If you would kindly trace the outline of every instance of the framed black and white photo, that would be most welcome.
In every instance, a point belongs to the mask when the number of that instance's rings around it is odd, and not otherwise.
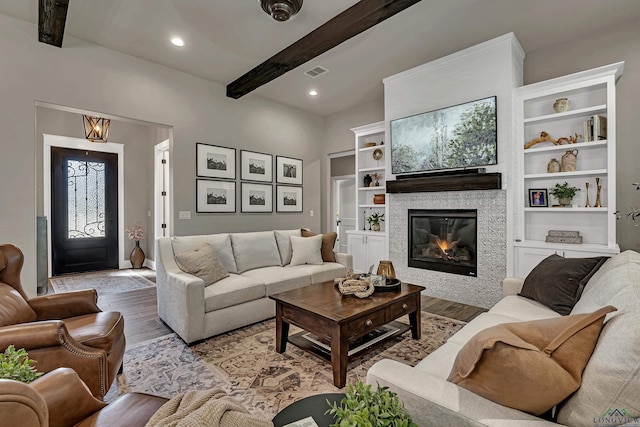
[[[303,212],[302,187],[286,186],[277,185],[276,188],[276,212]]]
[[[236,212],[236,183],[231,181],[219,181],[200,179],[196,179],[196,189],[197,199],[196,212],[201,213]]]
[[[278,183],[294,185],[302,185],[303,181],[303,160],[280,156],[276,156],[276,182]]]
[[[197,167],[196,175],[200,177],[234,179],[236,178],[236,150],[232,148],[223,147],[201,143],[196,144],[197,151],[196,155]]]
[[[273,189],[271,184],[256,184],[243,182],[241,185],[241,197],[242,201],[241,208],[241,212],[273,212]]]
[[[273,182],[272,167],[272,155],[242,150],[241,151],[241,179],[245,180],[267,182]]]

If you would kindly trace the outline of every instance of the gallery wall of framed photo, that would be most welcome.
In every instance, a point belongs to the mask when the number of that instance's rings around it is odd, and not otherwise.
[[[275,174],[275,204],[277,213],[301,213],[303,209],[303,161],[299,159],[276,155],[275,162],[272,154],[256,152],[248,150],[240,150],[239,161],[236,157],[237,149],[196,142],[196,213],[237,213],[236,198],[236,167],[238,160],[240,167],[240,213],[273,213],[274,189],[273,183]]]

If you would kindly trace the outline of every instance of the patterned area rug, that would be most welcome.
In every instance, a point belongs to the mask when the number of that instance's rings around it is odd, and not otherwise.
[[[176,335],[172,334],[140,344],[127,350],[124,357],[124,372],[104,399],[111,402],[117,395],[131,391],[145,392],[170,397],[191,389],[200,390],[214,388],[221,388],[251,412],[269,419],[285,407],[297,400],[315,394],[340,391],[333,384],[331,365],[327,361],[303,351],[289,343],[284,354],[275,353],[275,320],[271,319],[212,338],[202,343],[189,347]],[[409,331],[349,364],[347,382],[365,381],[367,370],[376,362],[384,358],[393,359],[412,366],[436,349],[466,323],[422,312],[422,339],[413,340]],[[290,335],[301,330],[291,326]],[[404,317],[399,320],[408,323],[408,318]]]
[[[53,288],[56,293],[67,292],[88,289],[96,289],[99,296],[103,295],[129,291],[148,287],[155,286],[154,282],[146,278],[142,275],[131,269],[126,269],[122,270],[112,270],[71,275],[59,276],[49,279]]]

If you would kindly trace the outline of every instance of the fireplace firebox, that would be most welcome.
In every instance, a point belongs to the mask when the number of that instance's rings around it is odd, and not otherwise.
[[[408,246],[408,266],[413,267],[475,277],[477,273],[477,210],[437,210],[409,209]]]

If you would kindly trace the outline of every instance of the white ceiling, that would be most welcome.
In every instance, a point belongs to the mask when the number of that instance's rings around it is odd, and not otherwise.
[[[417,4],[256,90],[255,94],[320,115],[327,115],[367,102],[382,98],[382,79],[386,77],[509,32],[515,33],[527,53],[562,42],[592,34],[631,20],[640,21],[640,0],[423,0]],[[352,5],[358,0],[306,0],[298,15],[288,22],[276,22],[263,12],[258,0],[70,0],[65,34],[151,61],[226,85]],[[38,0],[0,0],[0,13],[37,24]],[[331,71],[313,80],[302,73],[319,65]],[[187,44],[182,48],[173,47],[168,40],[178,34]],[[319,95],[313,98],[306,94],[310,88],[318,89]]]

